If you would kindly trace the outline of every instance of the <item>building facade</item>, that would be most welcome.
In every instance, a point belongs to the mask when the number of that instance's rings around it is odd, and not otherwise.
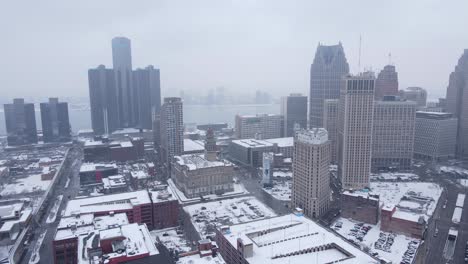
[[[294,137],[294,129],[307,129],[307,103],[307,96],[303,96],[300,94],[291,94],[286,97],[282,97],[281,102],[281,114],[284,118],[284,130],[283,135],[286,137]]]
[[[117,92],[115,84],[115,77],[113,69],[106,69],[104,65],[100,65],[95,69],[88,70],[89,91],[91,114],[91,118],[92,128],[95,134],[101,135],[102,134],[109,134],[120,128],[119,113],[119,107],[117,97]]]
[[[375,194],[346,191],[341,194],[341,211],[342,217],[355,220],[360,222],[364,222],[370,224],[376,225],[379,220],[380,206],[380,202],[379,195]]]
[[[447,88],[447,98],[445,107],[447,111],[453,113],[458,120],[457,141],[457,147],[456,151],[458,157],[464,158],[468,157],[468,49],[465,49],[463,55],[461,56],[455,69],[450,75],[449,84]]]
[[[420,111],[416,113],[414,149],[414,157],[419,158],[433,160],[442,160],[455,157],[455,153],[457,142],[457,128],[458,120],[451,113],[429,112],[424,112]]]
[[[375,79],[373,75],[364,73],[358,76],[350,76],[346,77],[344,86],[342,86],[339,107],[339,126],[338,130],[339,144],[339,168],[338,172],[344,189],[361,189],[369,186],[369,179],[371,167],[372,137],[374,110],[374,87]]]
[[[49,102],[40,104],[41,117],[43,137],[43,142],[66,142],[71,140],[71,129],[69,120],[68,109],[68,104],[65,102],[59,102],[57,98],[49,98]]]
[[[112,39],[112,54],[113,66],[115,77],[115,85],[117,93],[120,122],[120,127],[128,127],[134,125],[137,117],[134,106],[134,103],[136,96],[132,87],[132,67],[131,44],[130,39],[123,37],[116,37]]]
[[[377,99],[381,99],[385,96],[394,96],[398,95],[398,74],[394,65],[386,65],[382,71],[378,74],[375,84],[375,98]]]
[[[314,60],[311,66],[310,75],[309,114],[309,127],[323,127],[323,104],[325,99],[338,99],[340,96],[340,89],[343,84],[343,77],[349,73],[349,66],[347,62],[342,44],[340,43],[337,45],[327,46],[320,44],[317,48]]]
[[[7,141],[9,146],[16,146],[21,145],[34,144],[38,142],[38,138],[37,134],[35,114],[34,103],[25,103],[23,99],[14,99],[12,104],[4,104],[5,124],[6,122]]]
[[[133,73],[133,88],[136,94],[135,98],[134,111],[136,112],[135,119],[136,117],[135,123],[136,127],[146,129],[152,129],[153,123],[155,116],[160,114],[161,104],[160,77],[160,73],[159,69],[156,69],[151,65],[143,69],[136,69]]]
[[[206,195],[217,194],[221,194],[233,191],[233,185],[234,167],[232,163],[224,160],[208,160],[205,154],[191,154],[187,155],[175,156],[171,170],[172,178],[178,189],[182,191],[187,198],[194,198]]]
[[[330,188],[330,174],[329,170],[331,153],[331,144],[328,138],[328,134],[326,130],[322,128],[313,128],[310,130],[302,130],[297,132],[294,143],[293,172],[293,178],[291,200],[293,208],[303,208],[304,214],[312,218],[318,218],[327,212],[329,208],[331,191]]]
[[[276,154],[281,153],[284,158],[290,158],[293,156],[294,148],[294,140],[291,136],[287,138],[265,139],[266,140],[248,139],[234,140],[230,142],[229,147],[229,157],[233,160],[241,163],[248,166],[257,167],[262,166],[263,154],[265,152],[272,152]]]
[[[402,170],[410,169],[412,161],[414,148],[415,121],[416,117],[416,103],[411,101],[402,101],[394,96],[385,96],[383,99],[375,102],[374,111],[372,145],[372,170],[394,168]]]
[[[235,136],[239,139],[253,138],[262,139],[277,138],[282,137],[283,125],[283,116],[274,114],[258,114],[254,116],[246,115],[242,116],[236,114],[235,123]]]
[[[161,108],[160,123],[160,153],[162,161],[169,165],[174,156],[181,155],[184,150],[183,142],[183,135],[184,131],[183,122],[183,110],[182,99],[175,97],[164,98],[164,103]]]
[[[420,108],[426,107],[427,101],[427,91],[424,89],[420,87],[409,87],[404,90],[400,90],[399,93],[400,97],[407,100],[416,102],[419,109]]]
[[[331,143],[331,163],[336,164],[338,161],[338,119],[339,99],[325,99],[324,104],[323,120],[324,128],[327,130],[329,139]]]

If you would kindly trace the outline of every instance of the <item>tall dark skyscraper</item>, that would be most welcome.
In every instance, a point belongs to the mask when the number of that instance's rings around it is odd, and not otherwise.
[[[116,37],[112,39],[112,50],[113,66],[115,74],[115,82],[117,89],[118,106],[121,127],[128,127],[136,124],[137,115],[133,106],[136,94],[132,88],[132,68],[131,45],[130,39],[123,37]]]
[[[38,139],[36,125],[34,105],[33,103],[25,103],[23,99],[14,99],[12,104],[4,104],[4,110],[8,145],[13,146],[23,145],[37,143]]]
[[[283,135],[286,137],[294,137],[294,131],[295,127],[302,129],[307,129],[307,97],[300,94],[291,94],[288,96],[282,98],[281,105],[281,113],[284,117],[284,130]]]
[[[162,161],[168,163],[167,165],[169,166],[170,162],[174,156],[182,154],[184,148],[183,141],[183,134],[184,130],[183,123],[183,106],[181,98],[175,97],[170,97],[168,98],[164,98],[164,103],[161,108],[160,121],[160,153]]]
[[[456,66],[454,71],[450,74],[449,83],[447,90],[447,94],[446,107],[447,111],[452,113],[458,118],[457,145],[456,153],[458,157],[464,158],[468,157],[468,49],[465,49]]]
[[[384,96],[390,95],[395,96],[393,95],[398,95],[398,74],[394,65],[386,65],[382,71],[378,74],[375,84],[375,98],[378,99],[383,99]]]
[[[338,45],[326,46],[320,44],[317,48],[314,60],[310,72],[310,95],[309,100],[310,104],[309,115],[309,127],[323,127],[323,107],[325,99],[338,99],[340,96],[340,89],[343,84],[343,77],[349,73],[349,66],[347,62],[342,44],[340,42]]]
[[[89,90],[91,113],[92,128],[96,134],[106,134],[111,133],[120,127],[119,116],[119,112],[114,72],[112,69],[106,69],[104,65],[100,65],[95,69],[90,69],[88,72]]]
[[[68,104],[65,102],[59,102],[58,98],[49,98],[49,102],[40,104],[41,117],[43,136],[43,142],[66,142],[71,140],[71,131],[68,112]]]
[[[161,105],[160,78],[160,74],[159,70],[150,65],[144,69],[138,69],[133,72],[133,88],[136,95],[135,97],[134,110],[136,114],[137,121],[135,125],[140,128],[147,129],[152,129],[154,118],[160,113]]]

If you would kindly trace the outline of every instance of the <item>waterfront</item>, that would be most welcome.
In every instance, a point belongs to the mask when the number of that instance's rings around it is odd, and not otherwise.
[[[234,119],[236,114],[258,114],[262,113],[275,114],[279,114],[280,110],[280,104],[270,104],[262,105],[250,104],[248,105],[184,105],[184,123],[195,123],[200,124],[225,122],[232,126],[234,125]],[[76,132],[81,129],[87,129],[91,128],[91,117],[89,108],[84,108],[78,109],[73,107],[69,107],[69,115],[72,131]],[[0,114],[0,135],[5,135],[5,117],[3,111]],[[36,119],[37,129],[41,129],[40,111],[36,108]]]

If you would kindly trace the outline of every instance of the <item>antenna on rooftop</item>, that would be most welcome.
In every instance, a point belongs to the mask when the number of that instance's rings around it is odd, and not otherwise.
[[[361,70],[361,54],[362,38],[360,34],[359,41],[359,48],[358,63],[358,72],[362,71]]]
[[[394,64],[392,62],[392,56],[390,52],[388,55],[389,62],[387,63],[390,65]]]

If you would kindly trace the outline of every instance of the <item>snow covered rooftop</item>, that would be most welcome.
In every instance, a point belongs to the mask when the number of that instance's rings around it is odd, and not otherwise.
[[[103,186],[105,189],[122,187],[127,186],[126,181],[124,176],[120,175],[115,175],[113,176],[109,176],[105,178],[102,178]]]
[[[367,199],[378,201],[379,201],[378,195],[373,194],[368,192],[358,192],[360,191],[354,192],[348,191],[344,191],[343,194],[344,195],[357,197],[361,197]]]
[[[148,192],[151,194],[151,198],[154,204],[155,203],[167,201],[177,200],[177,199],[173,192],[171,188],[166,185],[161,185],[157,186],[152,190]]]
[[[112,163],[107,164],[103,163],[83,163],[80,168],[80,172],[89,172],[98,170],[102,168],[103,169],[117,168],[117,165]]]
[[[204,145],[203,141],[199,140],[184,139],[184,152],[204,152]]]
[[[277,144],[278,147],[293,147],[294,145],[294,138],[292,137],[283,137],[285,138],[281,138],[265,139],[264,141],[274,144]]]
[[[322,144],[328,141],[328,133],[326,129],[322,128],[313,128],[311,129],[298,131],[296,135],[299,142],[310,144]]]
[[[124,210],[133,208],[133,206],[152,203],[151,202],[148,192],[145,190],[141,190],[141,191],[113,194],[87,198],[71,200],[69,201],[65,210],[63,214],[65,216],[70,216],[76,214],[80,214],[100,212],[107,212],[119,210]]]
[[[226,263],[222,257],[218,253],[215,257],[209,256],[207,256],[203,257],[198,254],[194,255],[193,255],[180,258],[176,263],[177,264],[224,264]]]
[[[183,166],[187,166],[188,170],[193,170],[211,167],[217,167],[232,166],[232,163],[229,162],[224,160],[222,161],[210,161],[206,159],[205,160],[204,154],[186,154],[188,155],[175,156],[176,161],[179,165]]]
[[[232,143],[235,144],[248,148],[271,147],[273,146],[273,143],[271,143],[265,140],[249,139],[241,139],[239,140],[233,140]]]
[[[238,247],[238,240],[241,240],[244,245],[252,245],[253,254],[244,257],[249,263],[254,264],[270,263],[274,264],[293,263],[359,263],[363,264],[368,263],[379,263],[378,261],[347,242],[342,238],[322,227],[313,221],[303,216],[299,216],[292,214],[251,222],[231,226],[228,228],[222,228],[223,235],[226,239],[234,248]]]

